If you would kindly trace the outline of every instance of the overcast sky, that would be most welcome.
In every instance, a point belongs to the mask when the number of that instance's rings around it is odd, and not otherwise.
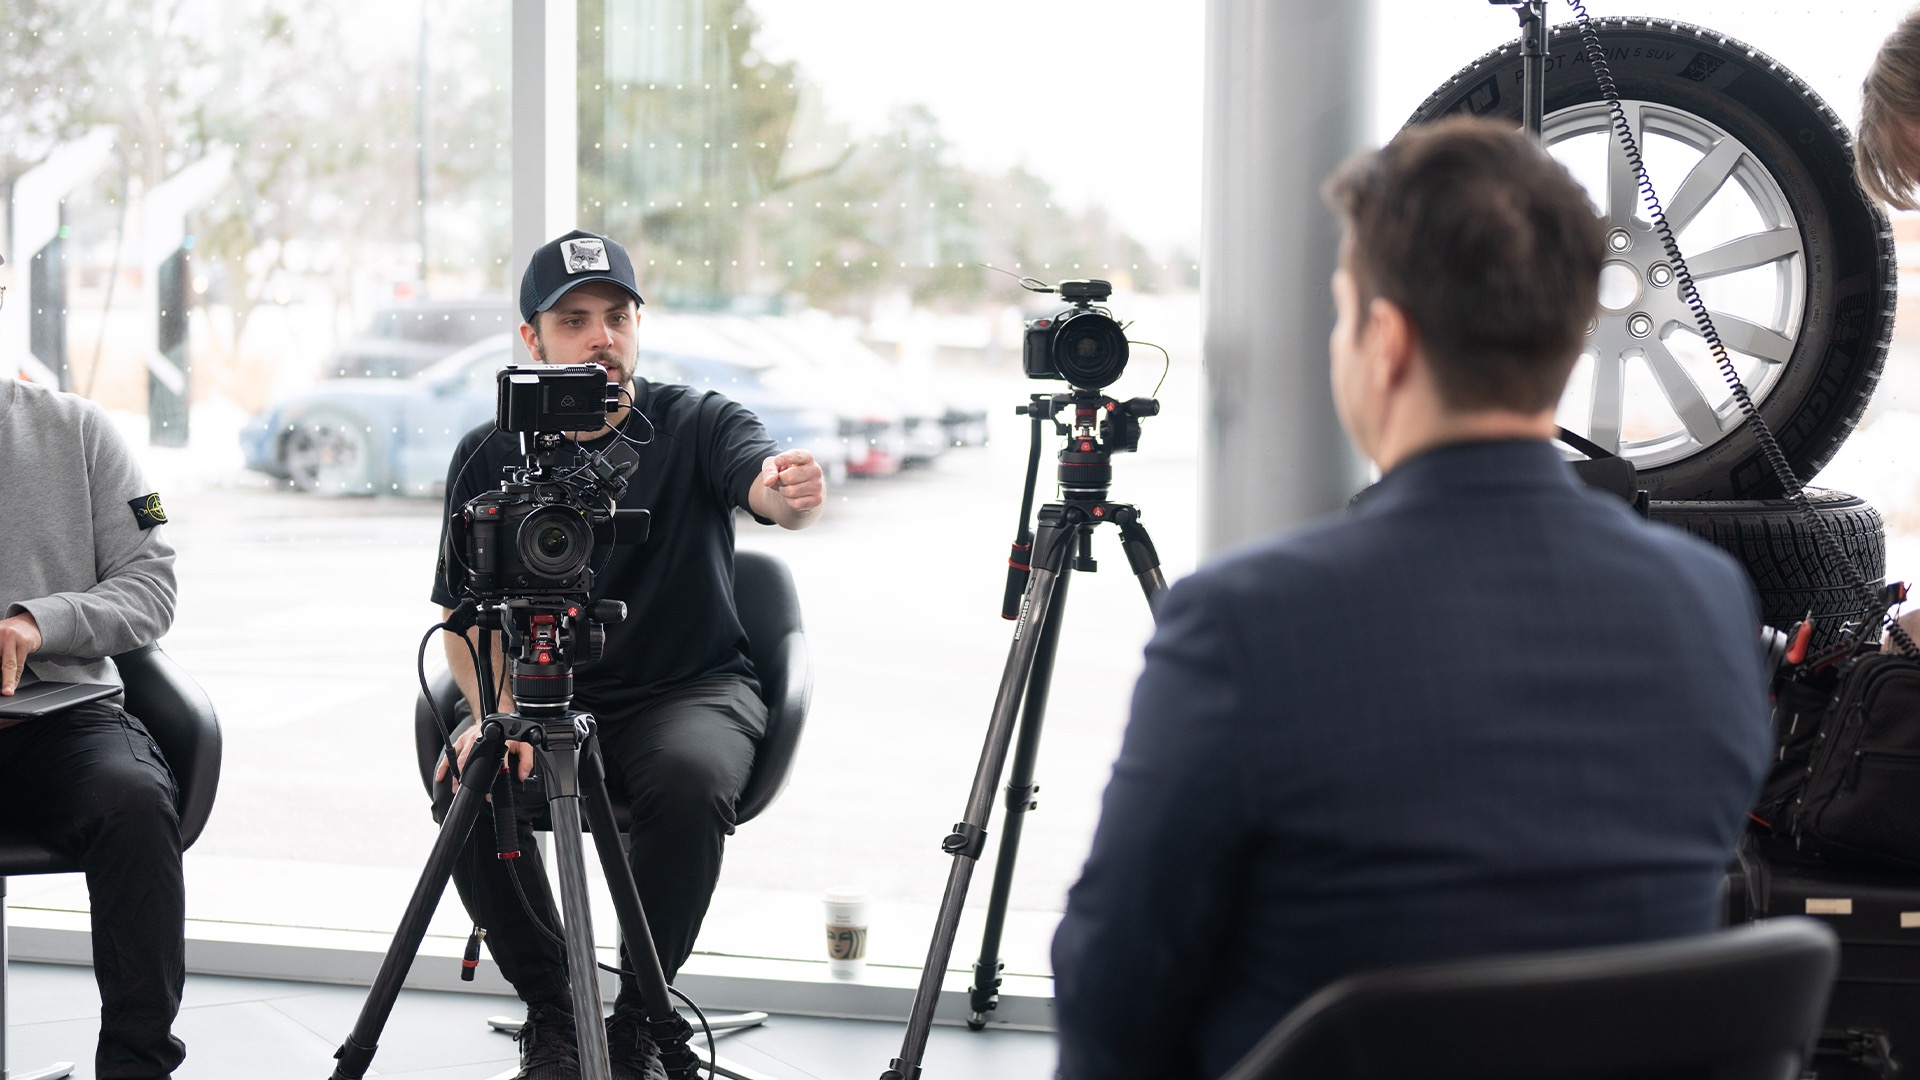
[[[1071,203],[1103,202],[1130,232],[1150,243],[1198,246],[1206,1],[1191,0],[978,0],[963,6],[912,0],[752,0],[765,28],[762,40],[771,57],[796,60],[818,87],[829,116],[861,134],[876,129],[899,104],[924,103],[940,118],[957,160],[989,170],[1026,163]],[[1594,16],[1644,14],[1684,7],[1684,20],[1722,32],[1767,53],[1810,83],[1848,123],[1857,121],[1859,80],[1878,43],[1909,7],[1905,2],[1754,3],[1749,0],[1689,0],[1684,4],[1595,0],[1587,5]],[[1385,139],[1447,76],[1518,33],[1512,11],[1479,0],[1374,0],[1376,138]],[[1571,19],[1571,6],[1556,2],[1549,7],[1551,21]],[[1304,0],[1311,3],[1359,3],[1367,0]]]

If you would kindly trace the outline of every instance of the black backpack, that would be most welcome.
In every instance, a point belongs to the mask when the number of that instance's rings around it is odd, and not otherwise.
[[[1862,651],[1806,678],[1783,680],[1777,684],[1774,715],[1780,749],[1753,816],[1777,835],[1790,838],[1800,853],[1849,862],[1920,867],[1920,658]]]

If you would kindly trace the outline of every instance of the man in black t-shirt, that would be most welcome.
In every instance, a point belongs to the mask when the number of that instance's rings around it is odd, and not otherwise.
[[[580,451],[599,450],[619,440],[638,460],[620,507],[649,509],[652,529],[644,544],[597,547],[593,597],[626,602],[627,619],[608,627],[603,659],[576,668],[574,707],[595,714],[611,795],[631,807],[630,856],[657,951],[670,981],[689,955],[718,877],[723,845],[767,719],[732,596],[735,509],[745,509],[759,522],[797,530],[813,523],[825,501],[823,472],[806,449],[780,451],[752,412],[716,393],[634,379],[640,297],[627,252],[610,238],[576,230],[538,249],[522,278],[520,333],[533,359],[546,364],[597,363],[633,396],[608,416],[607,430],[577,438]],[[529,921],[513,877],[547,928],[560,923],[531,836],[523,836],[521,860],[499,861],[490,815],[481,815],[454,870],[454,882],[503,973],[530,1008],[521,1038],[522,1080],[573,1080],[580,1075],[564,950]],[[446,487],[447,519],[472,496],[498,487],[503,467],[521,462],[517,439],[488,423],[467,434],[453,454]],[[633,979],[623,978],[608,1032],[615,1080],[662,1076]],[[461,559],[444,545],[431,597],[449,611],[460,601],[467,576]],[[466,643],[449,635],[446,655],[470,714],[479,708],[477,677]],[[510,741],[507,762],[520,782],[533,770],[532,747]],[[470,724],[454,740],[463,766],[478,733]],[[503,684],[496,695],[500,712],[513,710],[511,691]],[[441,761],[439,807],[445,808],[448,769]],[[496,642],[492,669],[506,670]]]

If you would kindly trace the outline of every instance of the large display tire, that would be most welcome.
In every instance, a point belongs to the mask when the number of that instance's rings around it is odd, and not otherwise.
[[[1711,30],[1659,18],[1609,18],[1593,20],[1628,119],[1651,167],[1662,155],[1689,171],[1659,194],[1715,321],[1796,476],[1809,480],[1832,458],[1863,412],[1881,371],[1893,327],[1896,267],[1887,217],[1861,194],[1853,178],[1849,130],[1805,83],[1760,52]],[[1607,153],[1604,181],[1585,181],[1609,224],[1614,279],[1589,338],[1590,357],[1563,401],[1562,424],[1635,461],[1641,483],[1657,500],[1774,498],[1784,493],[1718,371],[1697,357],[1708,355],[1644,209],[1575,24],[1552,28],[1547,63],[1545,141],[1556,154]],[[1517,43],[1487,54],[1455,75],[1416,110],[1409,124],[1462,112],[1520,122],[1521,63]],[[1703,234],[1751,210],[1751,234],[1711,237],[1711,247],[1690,246],[1686,225],[1701,220]],[[1720,307],[1729,289],[1762,290],[1778,288],[1777,304],[1742,300]],[[1640,422],[1642,414],[1671,418],[1670,431]]]
[[[1815,621],[1815,647],[1829,642],[1842,621],[1859,616],[1862,603],[1840,569],[1825,556],[1798,509],[1788,500],[1686,501],[1652,501],[1649,518],[1679,527],[1729,552],[1746,569],[1759,596],[1762,623],[1786,631],[1811,613]],[[1881,514],[1865,500],[1841,491],[1810,488],[1805,490],[1817,516],[1845,550],[1867,583],[1877,588],[1885,577],[1885,532]],[[1877,639],[1880,630],[1876,619],[1864,628],[1867,640]]]

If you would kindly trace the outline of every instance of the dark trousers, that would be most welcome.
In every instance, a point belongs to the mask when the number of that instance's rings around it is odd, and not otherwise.
[[[91,703],[0,729],[0,820],[23,825],[42,840],[74,857],[84,871],[90,896],[93,960],[102,1003],[95,1072],[99,1080],[152,1080],[169,1076],[185,1057],[184,1044],[170,1033],[184,986],[184,890],[176,786],[170,769],[142,723],[115,704]]]
[[[750,681],[730,676],[703,680],[626,710],[602,711],[576,700],[575,707],[594,713],[611,801],[630,808],[629,857],[656,950],[669,981],[689,957],[720,872],[724,838],[734,830],[736,802],[750,775],[757,743],[766,731],[766,709]],[[491,814],[481,813],[455,865],[452,879],[473,920],[488,931],[487,947],[502,973],[528,1005],[571,1005],[564,948],[531,924],[514,886],[515,876],[545,928],[559,927],[556,907],[530,826],[545,788],[531,781],[516,788],[521,858],[500,861]],[[638,990],[632,978],[623,977],[616,1006],[639,1006]],[[445,780],[435,793],[436,818],[442,816],[450,798]]]

